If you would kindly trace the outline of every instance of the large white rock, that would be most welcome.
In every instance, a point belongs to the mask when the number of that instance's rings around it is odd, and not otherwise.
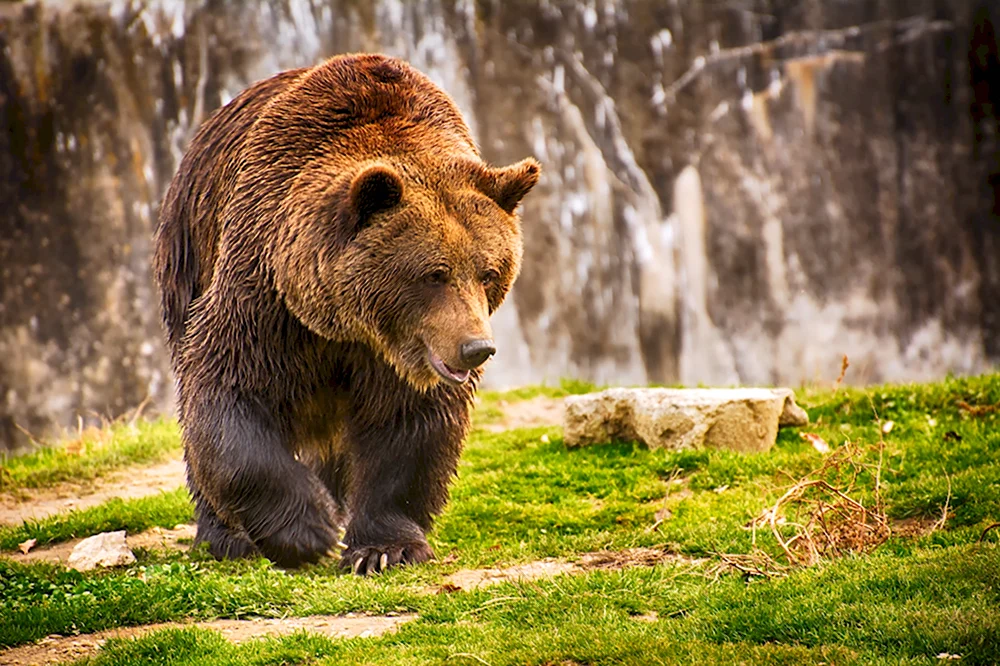
[[[98,534],[85,539],[75,546],[67,561],[67,567],[81,571],[86,571],[101,567],[111,567],[129,565],[136,561],[134,554],[126,543],[126,532],[123,530]]]
[[[681,449],[686,448],[715,448],[746,452],[761,452],[770,449],[775,442],[779,426],[808,424],[808,415],[795,403],[793,391],[787,389],[748,388],[728,389],[669,389],[649,388],[639,389],[615,388],[596,393],[566,397],[565,405],[564,435],[567,446],[579,446],[618,440],[640,441],[651,448]]]

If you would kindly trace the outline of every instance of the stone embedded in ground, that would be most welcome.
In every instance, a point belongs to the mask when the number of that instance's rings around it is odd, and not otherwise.
[[[87,571],[100,567],[111,567],[129,565],[136,561],[134,554],[126,543],[126,533],[123,529],[119,531],[102,533],[85,539],[78,544],[70,555],[67,562],[67,567],[81,571]]]
[[[789,425],[806,425],[809,417],[802,408],[795,404],[793,391],[786,389],[749,388],[725,389],[639,389],[615,388],[596,393],[566,397],[565,402],[564,435],[566,444],[571,447],[601,443],[615,440],[638,441],[652,448],[678,449],[691,448],[713,448],[747,452],[767,451],[774,445],[779,427]]]

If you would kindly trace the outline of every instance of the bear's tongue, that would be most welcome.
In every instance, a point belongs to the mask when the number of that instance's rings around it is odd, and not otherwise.
[[[468,380],[470,374],[470,370],[463,370],[453,369],[444,362],[443,359],[431,350],[429,350],[429,357],[432,367],[445,379],[451,382],[461,384]]]

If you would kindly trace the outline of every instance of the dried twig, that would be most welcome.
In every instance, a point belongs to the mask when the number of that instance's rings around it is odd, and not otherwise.
[[[1000,522],[996,522],[986,527],[978,539],[978,543],[982,543],[986,537],[987,533],[996,528],[1000,527]]]
[[[151,400],[151,395],[147,393],[147,394],[135,409],[129,418],[127,423],[128,427],[133,427],[146,407],[147,407]]]
[[[841,385],[845,377],[847,369],[850,366],[848,356],[845,354],[843,354],[840,372],[835,382],[834,391],[834,395],[838,392]]]
[[[708,571],[717,577],[723,568],[733,569],[747,577],[768,578],[786,576],[787,568],[777,563],[767,554],[761,551],[756,550],[751,554],[740,554],[711,552],[710,554],[720,559],[720,565]]]
[[[971,416],[976,417],[1000,410],[1000,405],[972,405],[963,400],[958,400],[956,403],[960,410],[967,412]]]
[[[943,528],[948,517],[948,513],[950,508],[950,499],[952,495],[952,486],[949,475],[945,473],[948,484],[948,489],[945,503],[942,509],[941,518],[932,525],[930,532],[933,532]]]
[[[43,446],[41,442],[30,432],[25,428],[19,424],[15,422],[14,425],[16,429],[17,429],[28,438],[30,443],[35,447],[39,448]]]
[[[661,524],[666,520],[669,514],[666,504],[669,497],[672,491],[671,487],[676,478],[682,473],[683,469],[679,467],[675,467],[672,471],[670,476],[667,481],[667,489],[662,501],[661,508],[657,513],[653,524],[646,529],[647,532],[651,532],[656,531]]]

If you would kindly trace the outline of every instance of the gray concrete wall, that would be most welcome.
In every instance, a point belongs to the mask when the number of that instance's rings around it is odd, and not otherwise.
[[[23,429],[40,436],[130,409],[148,397],[150,410],[170,410],[172,390],[149,270],[150,239],[159,200],[192,132],[206,116],[252,81],[344,51],[378,50],[409,59],[446,88],[463,108],[487,158],[499,164],[533,154],[545,165],[543,180],[524,206],[526,257],[522,277],[495,322],[500,351],[487,377],[495,387],[577,376],[601,382],[789,383],[836,378],[842,353],[850,355],[854,382],[921,379],[985,370],[1000,359],[999,83],[996,3],[961,0],[749,0],[724,4],[706,0],[338,2],[334,0],[277,0],[262,2],[154,1],[0,3],[0,182],[0,447],[24,442]]]

